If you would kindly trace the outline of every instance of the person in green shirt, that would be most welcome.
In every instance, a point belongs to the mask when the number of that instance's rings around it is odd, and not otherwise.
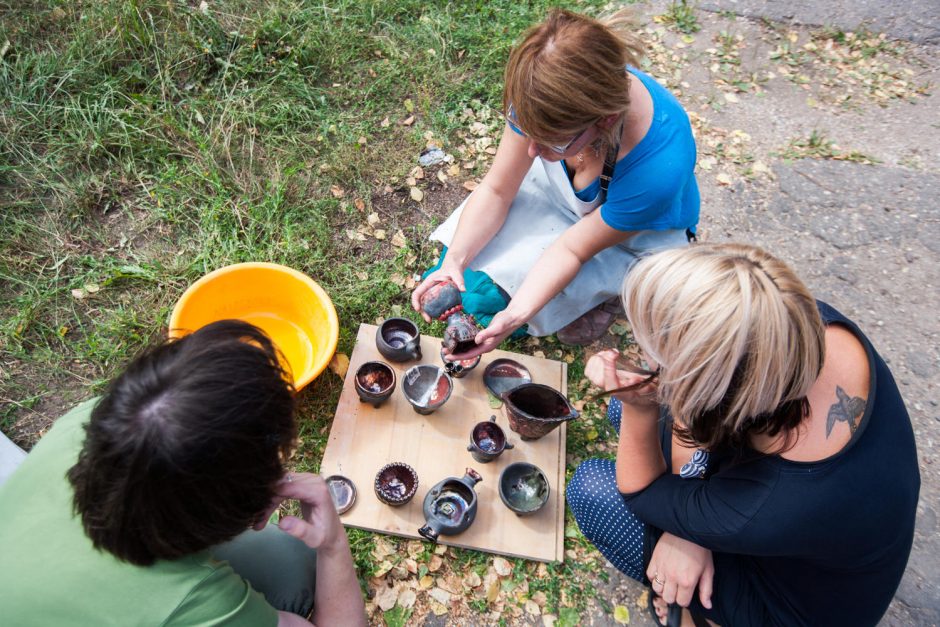
[[[256,327],[239,321],[220,321],[178,340],[168,341],[134,360],[111,384],[103,396],[81,404],[60,419],[0,489],[0,599],[4,624],[253,626],[336,625],[366,625],[364,606],[347,539],[323,479],[309,473],[286,474],[284,466],[295,444],[294,393],[270,340]],[[299,500],[303,517],[283,516],[277,526],[265,526],[275,508],[284,500]]]

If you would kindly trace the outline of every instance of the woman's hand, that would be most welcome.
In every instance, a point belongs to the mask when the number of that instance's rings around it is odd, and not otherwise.
[[[303,519],[288,515],[280,520],[278,526],[287,533],[302,540],[308,547],[320,550],[327,550],[337,545],[337,541],[344,532],[326,483],[321,476],[309,473],[289,473],[278,484],[276,490],[280,500],[291,499],[300,500]]]
[[[496,314],[486,328],[479,331],[475,339],[477,345],[465,353],[449,355],[445,353],[445,358],[452,361],[460,361],[473,358],[497,348],[504,340],[523,324],[525,320],[519,320],[510,310],[506,309]]]
[[[688,608],[697,586],[700,600],[704,608],[711,608],[711,599],[714,573],[714,569],[711,551],[693,543],[668,533],[664,533],[656,545],[646,574],[652,583],[653,591],[668,603],[675,603]]]
[[[451,254],[447,253],[441,267],[433,272],[419,285],[415,289],[412,295],[411,301],[414,310],[420,313],[426,322],[431,322],[431,319],[421,308],[420,298],[428,289],[438,282],[451,281],[456,284],[457,288],[462,292],[466,290],[463,278],[463,268],[458,264],[450,261]]]
[[[616,363],[621,353],[615,349],[609,349],[596,354],[589,359],[585,368],[585,376],[590,380],[592,384],[606,391],[613,390],[642,382],[647,377],[617,369]],[[650,406],[658,404],[656,382],[651,383],[633,390],[612,395],[624,403],[636,406]]]

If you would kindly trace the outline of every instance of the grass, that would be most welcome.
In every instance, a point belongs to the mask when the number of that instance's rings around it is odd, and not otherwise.
[[[678,31],[687,34],[692,34],[701,30],[701,25],[699,24],[694,5],[687,2],[687,0],[679,0],[671,3],[667,10],[662,16],[662,22],[671,26]]]
[[[0,307],[0,428],[26,448],[34,444],[67,400],[95,394],[138,351],[163,335],[171,307],[185,287],[207,271],[239,261],[264,260],[290,265],[315,277],[332,296],[342,323],[339,351],[350,353],[358,323],[393,313],[410,315],[409,291],[398,279],[429,267],[437,252],[426,236],[453,204],[435,211],[427,204],[391,202],[409,191],[404,182],[430,140],[456,154],[468,127],[467,110],[483,119],[500,106],[502,70],[512,41],[559,2],[490,2],[242,0],[203,4],[177,0],[29,1],[0,3],[0,288],[5,295]],[[341,387],[338,377],[324,374],[302,394],[298,468],[317,470]],[[584,607],[590,597],[589,566],[569,564],[549,567],[550,580],[532,586],[546,595],[549,612]],[[402,230],[403,247],[373,238],[353,242],[342,234],[376,211],[389,234]],[[350,538],[363,586],[377,568],[372,534],[352,530]],[[486,570],[488,556],[468,550],[446,553],[444,570]],[[406,624],[412,612],[399,608],[384,617],[388,624]],[[571,449],[585,454],[590,441],[573,428]],[[564,2],[572,9],[596,13],[602,2]],[[521,577],[535,567],[520,560],[514,570]],[[533,347],[517,341],[511,348],[532,352]],[[562,355],[558,346],[547,346],[550,358]],[[465,173],[481,174],[480,162]]]
[[[786,160],[792,160],[806,158],[825,159],[847,161],[870,165],[879,163],[879,159],[854,150],[845,151],[828,138],[825,134],[814,129],[807,138],[793,138],[787,146],[778,152],[778,156]]]

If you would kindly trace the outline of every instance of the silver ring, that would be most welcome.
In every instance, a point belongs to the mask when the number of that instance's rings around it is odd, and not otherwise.
[[[661,578],[660,577],[658,573],[656,573],[655,575],[654,573],[654,578],[653,583],[656,583],[662,586],[665,584],[665,580]]]

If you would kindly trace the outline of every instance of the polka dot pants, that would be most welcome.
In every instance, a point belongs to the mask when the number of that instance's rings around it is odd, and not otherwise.
[[[592,458],[583,462],[576,470],[566,489],[566,498],[582,532],[614,566],[627,575],[639,581],[643,580],[643,549],[647,526],[637,519],[627,506],[622,496],[617,489],[615,462],[607,459]],[[611,399],[606,416],[619,434],[622,407],[619,401]]]

